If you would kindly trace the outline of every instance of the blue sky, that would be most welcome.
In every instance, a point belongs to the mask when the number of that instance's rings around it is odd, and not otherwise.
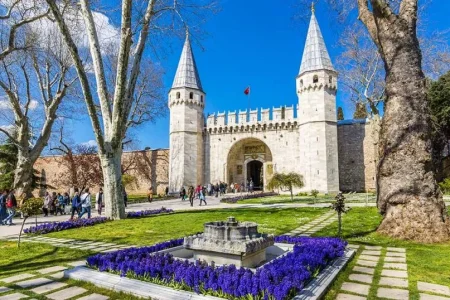
[[[295,105],[298,101],[295,90],[295,78],[298,73],[309,21],[294,21],[293,17],[296,13],[291,1],[282,1],[278,2],[254,0],[230,0],[222,2],[220,12],[207,22],[205,29],[208,35],[201,43],[201,47],[193,42],[193,48],[203,87],[207,94],[205,113],[220,112],[247,108],[247,99],[243,92],[247,85],[251,85],[251,105],[252,109]],[[169,144],[169,116],[152,124],[142,125],[135,133],[140,142],[140,147],[167,148]],[[321,4],[316,9],[316,15],[333,63],[340,54],[340,50],[336,45],[340,30],[325,6]],[[450,10],[450,0],[434,0],[427,10],[428,31],[450,29],[448,17]],[[164,80],[168,92],[174,77],[182,47],[183,40],[174,40],[171,48],[173,51],[167,55],[161,63],[166,73]],[[74,122],[72,131],[74,141],[80,143],[95,139],[88,121]],[[352,117],[353,108],[342,92],[338,92],[337,105],[343,107],[346,118]]]

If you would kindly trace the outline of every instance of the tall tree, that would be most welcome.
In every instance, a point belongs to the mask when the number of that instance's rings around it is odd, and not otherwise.
[[[108,77],[102,50],[105,50],[99,41],[98,26],[94,19],[96,11],[92,8],[92,3],[87,0],[78,1],[80,11],[75,7],[68,7],[73,19],[81,16],[86,32],[95,79],[96,97],[93,95],[87,73],[83,66],[79,48],[77,44],[76,37],[70,29],[70,24],[62,13],[67,13],[56,0],[46,0],[57,25],[63,37],[78,75],[98,146],[98,151],[103,171],[104,183],[105,211],[107,216],[116,219],[125,218],[125,212],[122,193],[121,172],[122,141],[125,136],[129,122],[130,112],[136,100],[136,87],[141,69],[141,63],[144,57],[144,51],[149,38],[149,34],[164,26],[166,30],[157,32],[160,36],[165,37],[178,27],[172,22],[179,19],[183,27],[187,26],[186,22],[189,18],[189,14],[194,15],[200,20],[202,13],[207,12],[215,4],[208,1],[183,0],[174,2],[161,0],[151,0],[147,2],[144,11],[141,11],[139,5],[130,0],[122,0],[121,5],[121,22],[119,44],[114,54],[116,58],[113,69],[114,81],[108,85]]]
[[[353,119],[366,119],[368,116],[366,105],[362,102],[356,102],[355,107],[355,111],[353,115]]]
[[[427,242],[438,242],[450,239],[449,222],[442,196],[436,183],[431,152],[431,137],[430,116],[427,97],[424,70],[427,65],[423,59],[417,32],[419,15],[418,0],[327,0],[329,4],[336,9],[339,18],[354,26],[355,9],[359,19],[367,30],[367,34],[378,53],[383,66],[384,82],[384,90],[372,99],[377,101],[380,99],[384,100],[384,112],[379,132],[377,175],[377,204],[383,219],[377,231],[392,237]],[[363,68],[363,80],[354,81],[362,84],[357,93],[364,90],[367,85],[366,74],[373,74]],[[372,54],[364,57],[371,58],[376,54]],[[448,56],[439,57],[445,60]]]
[[[366,27],[383,60],[386,73],[386,97],[380,135],[379,161],[377,174],[378,196],[377,203],[383,219],[378,232],[397,238],[428,242],[444,241],[450,239],[450,226],[443,199],[434,175],[431,151],[431,130],[425,78],[422,68],[422,56],[417,35],[418,0],[400,0],[397,6],[385,0],[357,0],[359,18]]]
[[[337,120],[340,121],[338,120],[342,120],[346,119],[344,117],[344,113],[342,107],[338,107],[337,114]]]

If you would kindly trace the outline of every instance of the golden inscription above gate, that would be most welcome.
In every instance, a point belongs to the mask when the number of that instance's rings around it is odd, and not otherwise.
[[[265,153],[265,145],[254,145],[250,146],[245,146],[244,149],[244,153],[247,154],[252,154]]]

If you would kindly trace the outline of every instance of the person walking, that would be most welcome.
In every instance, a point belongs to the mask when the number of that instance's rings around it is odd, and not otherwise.
[[[4,225],[10,225],[8,226],[14,225],[16,224],[12,223],[12,219],[14,218],[17,206],[17,201],[14,194],[14,190],[12,190],[7,197],[6,204],[7,211],[8,215],[3,221]]]
[[[70,220],[73,220],[75,212],[76,212],[78,216],[81,212],[81,210],[80,208],[81,204],[79,192],[78,188],[75,188],[74,191],[74,195],[72,199],[71,216]]]
[[[99,191],[96,195],[96,200],[98,215],[101,215],[103,204],[103,190],[100,186]]]
[[[4,190],[0,196],[0,224],[3,225],[3,220],[8,216],[7,212],[6,203],[8,192],[6,189],[5,192]]]
[[[195,194],[194,196],[195,192],[194,194],[194,188],[191,184],[191,186],[189,186],[188,191],[188,197],[190,202],[190,206],[193,207],[194,198]]]
[[[49,209],[51,201],[51,197],[49,193],[47,192],[45,192],[43,203],[42,212],[43,210],[44,217],[48,217]]]
[[[81,218],[86,212],[89,220],[91,217],[91,196],[89,192],[89,188],[86,188],[84,192],[80,197],[82,210],[78,217]]]
[[[180,190],[180,197],[183,202],[185,200],[186,192],[185,188],[183,186]]]
[[[127,208],[128,196],[126,191],[124,187],[123,189],[124,203],[125,208]]]
[[[70,205],[71,203],[70,198],[68,193],[66,193],[68,192],[64,193],[63,197],[64,207],[64,214],[69,214],[71,211],[71,205]]]
[[[148,190],[147,196],[149,204],[150,203],[153,201],[153,188],[151,185]]]
[[[65,214],[65,207],[64,198],[59,192],[57,195],[57,205],[56,214],[57,216],[58,212],[62,215]]]
[[[204,187],[200,187],[199,195],[200,203],[200,207],[202,204],[203,201],[205,205],[207,205],[206,200],[206,188]]]
[[[168,185],[165,189],[165,196],[167,197],[169,194],[169,189]]]

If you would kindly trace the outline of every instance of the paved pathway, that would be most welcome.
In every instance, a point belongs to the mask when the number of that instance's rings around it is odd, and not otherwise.
[[[326,213],[312,221],[299,227],[288,233],[287,234],[287,235],[298,236],[309,236],[313,234],[334,222],[337,221],[337,217],[335,212],[330,210],[330,211]]]
[[[44,235],[37,236],[32,236],[30,237],[26,236],[22,237],[21,242],[44,243],[52,245],[58,247],[65,247],[73,249],[85,250],[89,250],[95,252],[103,252],[101,253],[116,251],[122,249],[132,248],[137,246],[102,242],[98,242],[94,240],[80,240],[59,238],[55,238],[47,237]],[[18,237],[17,235],[7,237],[7,240],[12,241],[17,241]]]
[[[24,273],[5,278],[0,279],[0,300],[30,299],[33,297],[44,297],[47,299],[60,300],[71,299],[75,297],[81,297],[76,300],[106,300],[110,297],[94,293],[91,293],[86,289],[64,282],[62,282],[64,270],[85,264],[85,261],[76,261],[63,266],[54,266],[39,270],[34,272]]]
[[[354,267],[346,282],[341,285],[341,292],[336,299],[341,300],[359,300],[366,299],[371,290],[376,291],[376,298],[403,300],[409,300],[408,281],[408,275],[406,259],[406,249],[390,247],[385,248],[380,246],[365,246],[363,250],[358,257]],[[378,265],[382,267],[380,273],[376,274]],[[375,281],[374,277],[380,279]]]
[[[205,205],[199,206],[197,203],[191,208],[188,200],[182,201],[180,199],[176,199],[160,201],[155,201],[151,203],[144,203],[130,204],[125,211],[136,211],[158,209],[163,206],[177,211],[182,210],[198,210],[221,209],[252,208],[290,208],[309,207],[328,208],[330,203],[319,203],[314,205],[305,203],[290,203],[268,204],[233,204],[221,203],[220,200],[224,197],[236,196],[236,194],[226,194],[228,195],[217,197],[207,197],[207,201],[208,205],[204,206]],[[18,235],[19,234],[22,221],[20,218],[15,218],[13,222],[17,225],[11,226],[1,226],[0,235],[0,239],[10,236]],[[69,219],[68,215],[44,217],[40,215],[37,219],[37,224],[59,221],[65,221]],[[27,218],[24,228],[25,229],[36,225],[36,218]],[[360,206],[366,206],[366,203],[350,203],[346,205],[353,207]],[[92,211],[92,217],[98,216],[98,215],[94,208]],[[368,206],[375,206],[375,203],[369,203]]]

